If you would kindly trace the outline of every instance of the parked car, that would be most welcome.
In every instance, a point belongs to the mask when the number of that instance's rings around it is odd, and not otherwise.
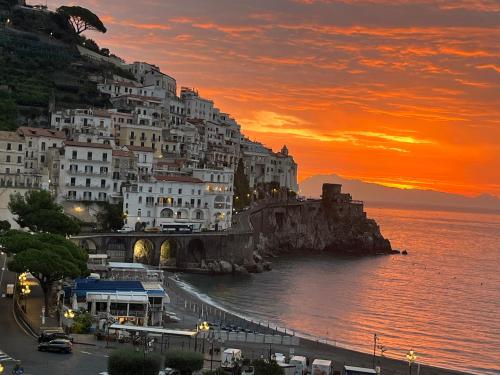
[[[134,231],[134,228],[130,226],[124,225],[126,226],[124,226],[120,229],[117,230],[118,233],[129,233]]]
[[[49,342],[51,341],[60,339],[67,340],[73,343],[74,338],[62,332],[57,332],[43,331],[38,338],[38,342],[40,343],[45,342]]]
[[[178,370],[170,368],[167,367],[166,369],[160,370],[158,375],[180,375],[180,372]]]
[[[47,342],[43,342],[38,345],[38,350],[41,351],[51,351],[65,353],[71,353],[72,351],[72,345],[71,341],[62,339],[58,339]]]

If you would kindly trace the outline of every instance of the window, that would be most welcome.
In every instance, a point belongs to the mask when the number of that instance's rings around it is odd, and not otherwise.
[[[43,163],[45,162],[45,157],[43,154],[40,158],[40,162]]]
[[[103,161],[107,161],[108,154],[107,153],[103,153]]]
[[[10,162],[11,160],[11,159],[10,155],[7,155],[6,158],[6,162]]]
[[[11,143],[7,143],[7,150],[11,150]]]
[[[23,157],[19,156],[17,158],[17,163],[20,164],[22,163],[22,158]]]
[[[43,142],[41,144],[41,150],[44,151],[46,150],[46,144],[47,143]]]
[[[74,177],[72,178],[71,179],[70,186],[75,186],[76,179]]]
[[[92,160],[92,152],[88,152],[87,155],[87,160]]]
[[[106,184],[106,180],[105,179],[101,179],[101,188],[105,188]]]
[[[90,187],[91,181],[88,177],[86,180],[86,187]]]
[[[22,144],[19,144],[18,147],[18,151],[22,151]]]
[[[179,188],[178,190],[178,194],[182,194],[182,188]]]
[[[31,146],[32,148],[32,141],[30,140],[28,144],[30,148]]]
[[[138,203],[141,204],[142,204],[142,196],[139,196],[138,199]]]

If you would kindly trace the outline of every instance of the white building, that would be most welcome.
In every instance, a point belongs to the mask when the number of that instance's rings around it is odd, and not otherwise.
[[[110,143],[113,139],[113,131],[110,112],[100,109],[68,109],[63,111],[58,111],[51,114],[51,126],[56,129],[65,133],[66,137],[71,139],[84,138],[97,143]]]
[[[112,147],[107,144],[102,144],[71,141],[65,141],[62,149],[59,163],[58,199],[78,201],[108,201],[111,191],[112,175],[111,177],[112,165]]]
[[[128,186],[123,189],[124,205],[123,209],[127,216],[127,224],[134,226],[138,222],[144,223],[148,227],[161,227],[167,224],[184,224],[192,226],[194,230],[209,229],[225,229],[231,226],[233,186],[233,170],[227,170],[223,171],[193,170],[193,176],[169,175],[158,175],[151,181]]]
[[[182,87],[180,97],[184,103],[186,111],[186,117],[189,118],[204,119],[202,120],[208,121],[212,120],[214,107],[214,104],[212,100],[206,99],[200,97],[197,91],[193,89],[185,87]]]
[[[65,133],[52,129],[37,128],[27,127],[20,127],[16,132],[24,139],[25,145],[25,172],[32,175],[36,178],[42,178],[42,176],[48,176],[48,154],[50,149],[61,147],[63,142],[66,138]]]
[[[20,186],[26,186],[30,179],[25,170],[25,141],[20,135],[14,132],[0,131],[0,187],[9,186],[15,187]],[[30,185],[36,181],[31,180]]]

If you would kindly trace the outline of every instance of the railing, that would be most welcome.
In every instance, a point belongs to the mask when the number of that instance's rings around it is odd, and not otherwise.
[[[105,186],[99,185],[92,185],[80,184],[76,184],[66,183],[66,186],[69,187],[81,188],[94,189],[106,189],[106,190],[110,188],[110,185],[103,185]]]
[[[70,169],[67,173],[70,175],[81,175],[98,176],[102,176],[106,177],[109,176],[109,172],[102,172],[84,171],[72,170]]]

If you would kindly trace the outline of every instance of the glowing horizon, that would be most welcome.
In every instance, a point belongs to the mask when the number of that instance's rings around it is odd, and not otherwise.
[[[201,96],[212,99],[217,107],[235,117],[245,135],[277,150],[286,144],[299,166],[299,180],[318,174],[338,174],[395,187],[429,189],[468,195],[487,193],[500,197],[500,4],[486,0],[429,1],[387,0],[285,0],[242,2],[223,0],[205,2],[200,0],[170,1],[151,0],[146,4],[124,1],[99,2],[95,0],[81,0],[78,4],[89,8],[99,15],[109,30],[106,34],[85,34],[129,62],[146,61],[160,66],[162,71],[176,78],[179,86],[197,87]],[[58,1],[48,1],[51,9],[65,4]]]

